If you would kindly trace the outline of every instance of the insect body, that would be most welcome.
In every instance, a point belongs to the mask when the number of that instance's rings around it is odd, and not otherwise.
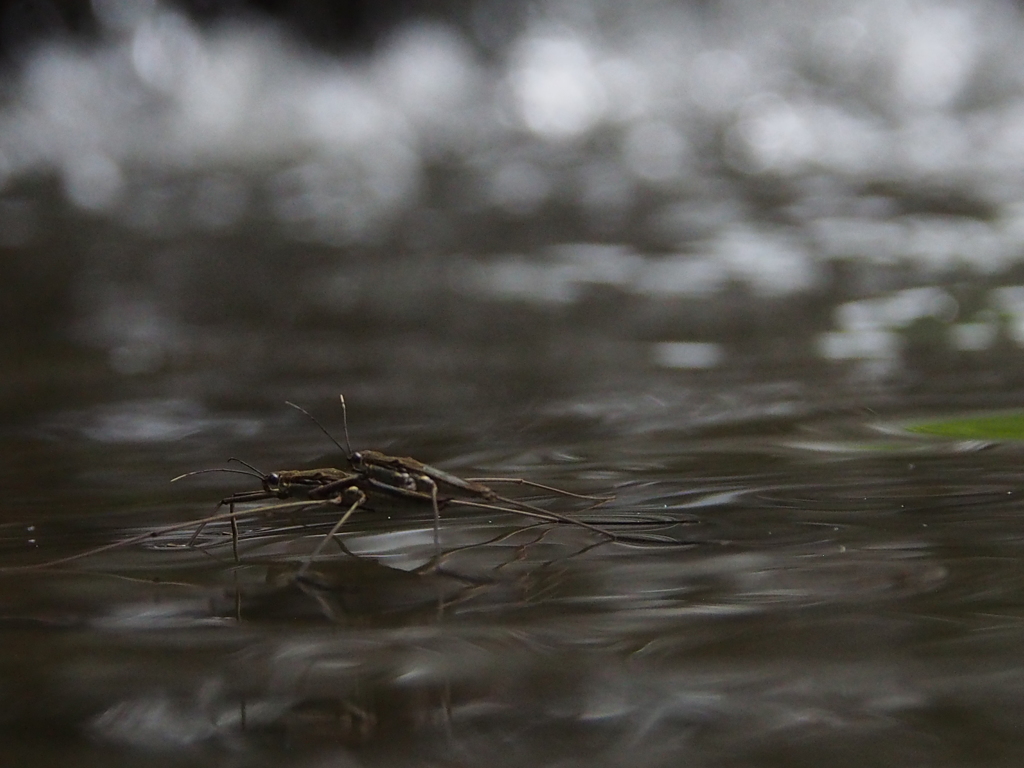
[[[611,540],[616,540],[614,535],[596,526],[514,499],[503,497],[483,483],[458,477],[409,457],[395,457],[375,451],[360,451],[348,455],[351,471],[332,468],[272,472],[261,477],[262,490],[235,493],[219,503],[228,506],[234,514],[234,505],[273,499],[295,500],[294,505],[323,503],[347,508],[343,515],[301,567],[300,574],[308,568],[312,561],[357,509],[380,509],[383,504],[408,503],[429,505],[433,513],[435,555],[440,556],[440,510],[450,505],[457,505],[502,511],[550,522],[570,523],[593,531]],[[539,486],[575,497],[580,495]],[[237,541],[237,531],[233,526],[233,542]],[[605,497],[581,497],[601,501]],[[193,543],[202,528],[193,537]]]
[[[591,508],[612,500],[612,496],[593,496],[578,494],[519,478],[476,478],[464,479],[409,457],[391,456],[375,450],[352,451],[349,439],[345,398],[342,394],[339,398],[342,408],[345,445],[341,445],[319,421],[303,408],[291,402],[286,404],[305,414],[343,452],[350,468],[370,489],[424,501],[431,500],[434,507],[436,530],[439,505],[451,503],[516,512],[527,516],[575,524],[598,532],[612,540],[615,536],[594,526],[499,494],[483,482],[511,483],[533,487],[565,496],[593,502]]]
[[[370,450],[350,453],[349,461],[354,471],[363,476],[373,488],[421,500],[433,499],[437,505],[456,504],[511,512],[532,517],[573,524],[596,531],[611,539],[615,538],[613,534],[579,520],[515,499],[502,496],[478,479],[464,479],[408,457],[397,457]],[[566,496],[593,501],[592,508],[608,501],[613,497],[584,496],[518,478],[488,478],[492,482],[506,482],[527,485]]]
[[[343,395],[341,401],[344,419],[345,446],[341,445],[317,419],[299,405],[288,403],[312,420],[344,454],[348,469],[326,468],[280,471],[263,475],[252,467],[247,467],[261,480],[262,490],[236,493],[222,500],[219,505],[228,505],[233,514],[235,504],[268,500],[307,500],[309,504],[328,503],[348,509],[301,567],[300,573],[306,570],[312,561],[357,509],[378,509],[385,503],[406,502],[431,506],[435,555],[440,556],[440,509],[453,505],[489,509],[556,523],[566,523],[588,529],[611,541],[618,540],[615,535],[589,523],[518,500],[500,495],[480,479],[464,479],[409,457],[392,456],[375,450],[352,451],[348,436],[347,411]],[[489,482],[515,483],[591,502],[589,509],[609,501],[612,497],[588,496],[573,493],[519,478],[484,478]],[[232,538],[237,560],[237,530],[232,513]]]
[[[387,486],[401,485],[410,490],[421,492],[429,490],[429,481],[437,486],[440,492],[473,496],[490,501],[497,501],[501,498],[490,488],[480,483],[463,479],[408,457],[393,457],[371,449],[348,454],[348,461],[354,471],[365,475],[374,485]]]
[[[307,470],[287,470],[270,473],[262,477],[263,491],[237,492],[220,503],[238,503],[276,498],[281,499],[291,498],[297,493],[302,493],[311,500],[328,500],[348,486],[358,482],[362,478],[359,474],[332,468],[319,468]]]
[[[246,509],[245,514],[269,514],[288,509],[294,510],[320,505],[346,509],[342,515],[300,567],[299,575],[303,573],[354,512],[360,509],[379,510],[383,507],[408,504],[428,505],[432,512],[435,555],[440,556],[440,510],[449,506],[464,506],[514,514],[552,523],[566,523],[592,531],[611,541],[618,541],[619,537],[595,525],[500,494],[484,483],[512,483],[590,502],[587,510],[609,501],[612,497],[577,494],[519,478],[462,478],[409,457],[391,456],[375,450],[351,451],[345,418],[345,448],[311,415],[301,407],[288,403],[306,415],[344,452],[347,469],[325,467],[303,470],[282,470],[264,474],[251,465],[236,459],[245,469],[223,467],[192,471],[176,477],[172,482],[194,475],[215,472],[242,474],[259,480],[261,488],[232,494],[220,500],[214,514],[202,520],[161,529],[43,565],[59,564],[196,525],[188,544],[193,546],[206,525],[227,520],[231,527],[233,556],[238,562],[238,533],[236,505],[278,502]],[[227,512],[219,511],[222,506],[229,507]],[[341,403],[345,414],[345,402],[342,396]]]

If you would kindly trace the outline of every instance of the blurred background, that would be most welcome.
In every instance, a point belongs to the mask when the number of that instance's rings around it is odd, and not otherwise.
[[[463,413],[541,398],[592,412],[644,407],[637,395],[672,399],[695,381],[731,387],[749,404],[876,397],[995,396],[1019,385],[1024,339],[1024,20],[1015,2],[979,2],[541,2],[189,2],[20,0],[4,3],[0,24],[4,63],[0,131],[0,216],[3,410],[13,416],[31,402],[123,396],[267,402],[344,390],[363,405]]]
[[[586,532],[559,527],[531,543],[474,548],[478,586],[445,605],[446,586],[409,575],[431,543],[431,517],[352,519],[344,539],[364,560],[334,558],[320,583],[279,579],[332,523],[320,518],[248,530],[241,567],[225,555],[224,534],[200,554],[169,535],[61,569],[0,576],[0,755],[32,765],[352,765],[899,765],[1019,765],[1024,539],[1018,532],[1022,420],[1024,385],[1024,5],[1010,0],[256,0],[6,0],[0,6],[0,550],[6,563],[39,563],[210,512],[217,499],[256,480],[208,474],[169,486],[168,478],[237,456],[269,470],[339,463],[336,449],[284,400],[303,404],[341,435],[337,394],[346,394],[353,444],[418,458],[466,475],[508,474],[619,498],[601,511],[606,525],[658,522],[677,548],[592,547]],[[441,526],[445,545],[471,544],[515,524],[454,514]],[[984,410],[998,413],[923,437],[908,422]]]

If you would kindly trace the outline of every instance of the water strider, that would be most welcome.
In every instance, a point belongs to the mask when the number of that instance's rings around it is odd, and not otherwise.
[[[228,522],[231,527],[233,556],[238,563],[238,518],[240,514],[255,515],[320,506],[344,509],[343,513],[299,568],[302,575],[358,509],[376,510],[396,504],[428,505],[433,514],[435,560],[440,558],[440,510],[452,506],[462,506],[508,513],[546,522],[573,525],[593,532],[610,542],[625,542],[623,538],[599,526],[520,500],[501,495],[484,483],[506,483],[529,487],[588,502],[587,511],[610,501],[615,497],[578,494],[521,478],[462,478],[409,457],[393,456],[372,450],[353,451],[349,440],[345,399],[341,396],[345,442],[343,447],[319,421],[300,406],[288,403],[311,419],[344,454],[347,469],[329,467],[301,470],[284,470],[264,473],[244,461],[231,458],[246,468],[242,469],[225,467],[197,470],[173,478],[172,482],[199,474],[219,472],[245,475],[259,480],[261,488],[232,494],[220,500],[214,514],[202,519],[161,528],[60,559],[26,567],[1,569],[5,571],[61,565],[117,548],[147,541],[165,534],[195,527],[188,546],[193,546],[204,528],[211,523]],[[281,502],[238,511],[235,506],[271,500]]]
[[[344,454],[348,469],[326,468],[280,471],[263,474],[248,466],[263,486],[260,490],[239,492],[223,499],[218,506],[228,506],[231,517],[233,546],[237,560],[237,531],[234,514],[235,504],[275,499],[284,500],[302,497],[307,504],[330,504],[347,509],[302,565],[300,573],[304,572],[355,511],[362,507],[373,509],[373,500],[382,497],[429,505],[433,513],[435,557],[440,555],[440,509],[456,505],[501,511],[551,522],[575,525],[597,533],[611,541],[618,541],[619,537],[595,525],[515,499],[500,495],[482,481],[501,482],[529,486],[561,495],[593,502],[588,510],[612,500],[613,496],[593,496],[574,493],[520,478],[478,478],[464,479],[409,457],[391,456],[375,450],[352,451],[348,433],[345,397],[340,396],[345,440],[344,446],[310,413],[294,403],[286,403],[309,417]],[[255,513],[281,507],[273,506],[249,511]],[[229,471],[246,474],[250,472],[224,469],[198,471]],[[206,523],[200,522],[193,542]]]

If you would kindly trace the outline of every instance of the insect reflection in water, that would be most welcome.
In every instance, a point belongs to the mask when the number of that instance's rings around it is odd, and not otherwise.
[[[409,457],[393,456],[372,450],[352,451],[349,441],[345,400],[341,397],[345,438],[344,447],[306,410],[292,403],[287,403],[309,417],[344,454],[344,468],[326,467],[311,469],[283,470],[266,473],[239,459],[230,459],[244,468],[224,467],[197,470],[175,477],[172,482],[204,473],[231,473],[253,477],[261,483],[259,489],[237,492],[222,499],[213,514],[205,518],[158,528],[83,552],[37,565],[0,569],[6,571],[57,566],[130,545],[146,542],[169,534],[195,528],[187,544],[193,547],[208,524],[229,523],[234,561],[239,562],[239,518],[269,516],[291,511],[321,508],[339,509],[338,519],[301,563],[298,575],[304,574],[332,539],[344,547],[337,537],[356,510],[392,510],[395,515],[425,508],[432,513],[434,558],[438,562],[442,556],[440,528],[442,510],[457,506],[487,510],[528,518],[537,523],[574,526],[596,535],[601,542],[623,542],[623,538],[598,525],[518,499],[499,494],[490,485],[505,483],[586,502],[585,512],[610,501],[615,497],[578,494],[521,478],[462,478]]]
[[[588,530],[609,541],[618,541],[616,535],[590,523],[519,500],[501,495],[484,483],[510,483],[589,502],[588,510],[614,499],[610,496],[593,496],[578,494],[520,478],[478,478],[464,479],[409,457],[391,456],[374,450],[352,451],[348,435],[346,403],[341,395],[345,441],[344,447],[306,410],[292,403],[287,403],[311,419],[344,454],[348,469],[328,468],[277,471],[265,474],[246,464],[248,471],[223,468],[188,473],[174,480],[205,472],[229,471],[251,474],[260,480],[262,489],[237,493],[222,499],[218,506],[228,506],[234,552],[237,560],[237,529],[235,505],[275,499],[286,503],[258,508],[249,512],[265,512],[297,505],[331,505],[346,510],[300,567],[300,574],[304,573],[330,540],[337,535],[354,512],[361,508],[373,508],[376,500],[386,497],[392,502],[403,501],[414,506],[429,506],[432,512],[435,559],[440,557],[440,510],[455,505],[510,513],[534,519],[577,526]],[[201,521],[191,543],[195,541],[207,521]]]

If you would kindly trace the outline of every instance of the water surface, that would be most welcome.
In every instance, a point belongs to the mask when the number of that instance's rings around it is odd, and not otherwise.
[[[0,644],[0,763],[66,766],[585,765],[1018,765],[1022,746],[1021,406],[1024,401],[1024,92],[1021,9],[1009,2],[529,3],[529,12],[484,0],[397,22],[359,52],[316,49],[266,19],[222,17],[208,24],[157,3],[95,2],[92,36],[45,38],[20,50],[0,78]],[[343,444],[339,392],[347,396],[351,444],[416,458],[463,476],[512,476],[613,500],[599,507],[514,485],[501,490],[604,528],[616,537],[499,510],[445,507],[437,563],[429,507],[358,510],[307,570],[302,566],[344,510],[331,506],[243,517],[236,561],[224,517],[193,534],[226,495],[259,487],[255,477],[224,473],[172,478],[239,458],[262,472],[342,465],[341,449],[285,401],[302,404]]]
[[[338,515],[327,509],[243,522],[239,564],[233,563],[227,525],[211,525],[190,550],[190,528],[51,568],[3,574],[3,721],[9,755],[56,765],[69,750],[80,764],[227,764],[544,764],[567,760],[604,764],[795,764],[838,760],[892,764],[910,758],[946,766],[978,759],[1007,766],[1015,760],[1022,681],[1016,651],[1022,641],[1018,447],[913,435],[894,419],[807,417],[710,429],[615,430],[580,440],[577,430],[551,428],[544,444],[500,448],[419,425],[395,425],[393,441],[412,447],[444,442],[446,454],[429,457],[462,474],[512,474],[585,492],[615,492],[616,500],[581,516],[623,535],[625,543],[606,542],[588,530],[475,510],[446,510],[442,527],[443,569],[423,569],[433,553],[431,512],[357,513],[342,535],[350,555],[331,547],[299,581],[297,568]],[[237,429],[232,447],[256,462],[284,461],[283,444],[310,466],[329,460],[316,427],[287,413],[176,415],[156,439],[139,420],[145,408],[134,403],[116,442],[100,443],[88,431],[44,444],[38,434],[21,440],[41,452],[23,473],[74,460],[75,489],[33,478],[33,494],[3,530],[5,563],[41,562],[209,512],[220,495],[253,485],[245,478],[209,475],[171,486],[162,482],[179,470],[185,441],[206,442],[199,456],[219,447],[216,436]],[[136,488],[127,488],[109,467],[130,452]],[[77,414],[83,425],[103,421],[101,410]]]

